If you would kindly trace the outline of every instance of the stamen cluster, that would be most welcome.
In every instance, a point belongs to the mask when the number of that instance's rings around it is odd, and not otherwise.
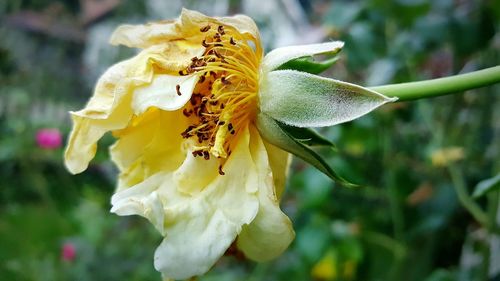
[[[183,138],[196,138],[198,144],[193,152],[194,157],[200,156],[209,161],[211,155],[220,158],[227,158],[231,153],[231,141],[255,113],[258,82],[258,67],[260,60],[252,47],[248,43],[244,36],[232,28],[219,25],[215,27],[209,24],[199,30],[205,35],[201,43],[205,50],[202,56],[192,58],[188,67],[179,71],[179,75],[198,75],[198,80],[189,103],[183,109],[183,114],[191,123],[181,134]],[[178,95],[182,95],[179,84],[176,89]],[[219,167],[219,173],[224,174],[221,163]]]

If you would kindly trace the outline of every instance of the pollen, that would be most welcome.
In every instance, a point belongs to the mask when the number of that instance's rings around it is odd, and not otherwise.
[[[192,58],[189,66],[179,71],[179,75],[198,75],[199,79],[189,102],[183,109],[183,114],[189,121],[189,125],[181,134],[183,138],[194,138],[197,143],[193,153],[195,157],[202,157],[208,161],[211,155],[220,160],[219,174],[224,175],[223,165],[231,150],[239,133],[255,116],[257,108],[258,74],[258,67],[260,63],[261,57],[245,36],[229,26],[208,24],[199,30],[203,35],[200,45],[206,48],[202,56]],[[182,94],[177,87],[177,94]]]

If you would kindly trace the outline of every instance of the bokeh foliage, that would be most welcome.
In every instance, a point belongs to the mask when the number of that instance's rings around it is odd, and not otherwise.
[[[338,151],[322,151],[329,161],[341,174],[362,187],[349,189],[336,186],[323,175],[300,161],[294,162],[282,206],[294,223],[297,234],[296,240],[285,254],[273,262],[256,264],[237,257],[225,257],[202,280],[420,280],[436,281],[459,280],[500,280],[500,238],[482,225],[461,205],[454,188],[462,185],[470,194],[477,182],[497,175],[500,170],[500,109],[499,85],[456,95],[407,103],[394,103],[356,121],[320,130],[337,145]],[[110,136],[102,141],[95,161],[84,174],[73,176],[66,172],[62,163],[62,149],[46,150],[37,147],[34,136],[38,129],[48,127],[59,128],[66,136],[71,128],[66,111],[80,108],[91,93],[94,80],[104,69],[91,65],[89,49],[95,48],[96,32],[119,23],[144,21],[151,16],[150,1],[123,1],[98,17],[85,21],[84,1],[10,0],[0,3],[0,229],[0,280],[160,280],[152,265],[153,253],[161,238],[147,222],[139,217],[124,218],[109,214],[109,200],[115,184],[115,170],[109,162],[106,147],[114,141]],[[300,4],[312,25],[326,33],[324,41],[333,38],[345,41],[346,45],[339,61],[323,75],[368,86],[433,78],[498,65],[500,61],[500,6],[496,1],[408,0],[331,1],[305,0]],[[498,216],[498,191],[493,191],[475,201],[493,221]],[[99,52],[99,61],[109,65],[132,54],[130,50],[110,47]],[[60,254],[63,243],[73,243],[77,250],[75,261],[63,261]],[[244,12],[245,2],[227,1],[229,13]],[[259,18],[258,23],[264,32],[272,32],[270,23]],[[194,1],[184,1],[189,8],[197,9],[203,5]],[[273,42],[266,42],[266,48],[273,48]],[[245,1],[248,6],[257,1]],[[285,13],[282,8],[274,13]]]

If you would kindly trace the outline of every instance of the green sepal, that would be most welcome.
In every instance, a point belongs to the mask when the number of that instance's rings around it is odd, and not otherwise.
[[[307,146],[323,146],[330,147],[335,150],[336,150],[335,144],[314,130],[310,128],[304,128],[287,125],[283,123],[279,123],[280,126],[285,132],[296,140]]]
[[[389,98],[361,86],[294,70],[275,70],[262,77],[259,90],[259,103],[261,112],[282,123],[297,127],[320,127],[331,126],[353,120],[366,114],[385,103],[394,101],[398,98]]]
[[[284,150],[295,155],[313,166],[330,178],[341,185],[348,187],[357,187],[358,185],[349,182],[336,173],[321,156],[302,142],[296,139],[290,134],[286,130],[282,123],[277,121],[263,113],[259,113],[256,120],[258,129],[261,135],[265,140],[274,145],[279,147]]]
[[[291,60],[281,65],[275,70],[295,70],[305,72],[312,74],[319,74],[326,70],[336,63],[339,58],[338,56],[332,57],[323,61],[316,61],[313,56],[306,56],[308,57],[303,57]]]
[[[472,195],[474,198],[478,198],[492,191],[500,189],[500,174],[496,175],[497,176],[482,181],[477,184]]]

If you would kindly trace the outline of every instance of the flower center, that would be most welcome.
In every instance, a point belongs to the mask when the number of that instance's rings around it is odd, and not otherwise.
[[[190,124],[182,134],[183,138],[196,138],[198,144],[193,151],[193,155],[209,160],[211,155],[222,159],[219,168],[219,173],[224,174],[222,168],[224,159],[230,155],[233,141],[237,137],[240,130],[244,128],[255,115],[257,106],[258,76],[258,67],[261,59],[249,42],[247,38],[232,27],[224,26],[215,26],[210,24],[200,29],[205,36],[201,43],[206,48],[202,56],[192,58],[191,63],[186,69],[179,71],[179,75],[188,75],[198,73],[199,79],[194,89],[190,101],[183,109],[184,116],[189,119]],[[180,96],[180,87],[177,85],[177,91]]]

